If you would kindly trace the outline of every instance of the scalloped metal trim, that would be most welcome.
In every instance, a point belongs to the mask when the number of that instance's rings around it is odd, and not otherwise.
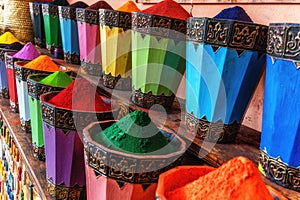
[[[52,179],[47,179],[47,187],[49,194],[57,200],[84,200],[86,196],[86,192],[85,187],[81,187],[77,185],[73,187],[67,187],[65,184],[57,185],[53,183]]]
[[[132,91],[132,95],[131,99],[134,104],[144,108],[149,108],[154,105],[157,104],[161,105],[166,109],[171,109],[174,101],[175,96],[174,94],[170,96],[158,95],[154,95],[150,92],[148,93],[144,93],[140,91],[142,90],[137,90],[133,88]]]
[[[26,121],[22,118],[20,119],[21,127],[22,131],[25,131],[27,133],[31,133],[31,124],[30,120]]]
[[[93,64],[89,62],[81,61],[81,66],[82,68],[87,74],[97,76],[102,76],[102,65],[100,64]]]
[[[100,25],[105,25],[111,27],[115,27],[122,28],[125,30],[131,29],[132,21],[132,14],[129,12],[123,12],[115,10],[108,10],[100,9],[99,12],[99,21]]]
[[[296,169],[296,168],[289,166],[285,163],[279,158],[273,158],[267,154],[266,150],[260,150],[260,156],[259,161],[267,177],[271,179],[271,180],[284,187],[300,192],[300,169]]]
[[[64,52],[64,58],[65,62],[73,64],[77,64],[80,65],[80,55],[75,53],[71,54],[70,52]]]
[[[94,10],[89,10],[81,8],[77,8],[76,11],[76,17],[77,21],[83,22],[95,25],[98,25],[99,27],[99,12]]]
[[[140,183],[138,184],[147,183],[157,183],[160,174],[176,166],[181,162],[181,158],[171,158],[167,159],[163,157],[160,159],[139,159],[127,157],[124,157],[124,155],[119,155],[112,152],[107,152],[95,145],[86,140],[88,138],[84,138],[85,159],[88,166],[98,173],[110,178],[118,181],[122,181],[130,183]],[[149,166],[157,164],[163,166],[163,163],[173,163],[168,166],[161,169],[149,172],[143,173],[136,173],[134,172],[136,168],[140,169],[137,171],[148,171],[142,169],[147,169]]]
[[[186,113],[185,122],[188,130],[194,133],[196,133],[196,136],[201,139],[205,139],[206,141],[210,141],[214,142],[223,143],[233,142],[235,140],[239,130],[240,126],[241,125],[237,123],[231,124],[224,124],[223,122],[219,121],[214,123],[210,122],[204,118],[200,119],[196,118],[196,117],[189,113]]]
[[[2,98],[9,99],[9,93],[8,88],[2,88],[1,90],[1,94],[0,94]]]
[[[40,3],[29,2],[30,12],[35,15],[38,16],[40,13],[41,15],[42,10],[40,9],[42,8]]]
[[[266,52],[267,40],[268,26],[257,24],[237,21],[231,20],[227,20],[207,18],[189,18],[187,24],[187,40],[200,43],[210,44],[219,47],[225,47],[242,50],[249,50],[262,52]]]
[[[113,89],[126,90],[130,90],[132,86],[132,79],[130,78],[123,78],[119,75],[118,77],[115,77],[110,74],[103,74],[103,85],[109,88]]]
[[[186,38],[186,21],[172,18],[165,17],[154,15],[138,12],[134,12],[136,13],[132,13],[132,30],[145,34],[149,34],[162,37],[169,37],[175,39],[185,40]]]
[[[5,53],[16,52],[18,51],[16,50],[1,48],[0,48],[0,58],[3,62],[5,59]]]
[[[58,17],[58,7],[57,5],[49,4],[42,4],[42,11],[43,15],[49,15],[53,17]]]
[[[29,75],[34,74],[51,74],[52,72],[43,71],[39,70],[29,69],[31,68],[25,68],[21,66],[17,65],[14,65],[14,69],[16,78],[19,80],[24,81],[26,82]]]
[[[44,146],[40,147],[39,147],[34,143],[32,144],[33,152],[34,157],[41,161],[45,161],[45,151]]]
[[[12,112],[17,113],[19,112],[19,108],[18,103],[16,103],[10,99],[10,108]]]
[[[59,6],[58,8],[59,12],[59,17],[67,20],[72,20],[77,21],[76,16],[76,8],[72,7],[63,6]]]

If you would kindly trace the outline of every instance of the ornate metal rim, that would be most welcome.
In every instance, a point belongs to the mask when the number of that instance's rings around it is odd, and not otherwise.
[[[81,187],[77,185],[73,187],[67,187],[65,184],[57,185],[53,183],[52,179],[47,179],[47,187],[49,194],[53,197],[58,200],[84,200],[86,195],[86,192],[85,187]]]
[[[32,97],[33,99],[40,100],[40,95],[53,91],[60,91],[64,89],[65,88],[59,87],[57,87],[49,85],[43,84],[39,82],[35,81],[38,79],[36,78],[42,77],[44,78],[48,76],[49,75],[43,74],[32,74],[34,75],[29,75],[27,79],[28,93],[28,95]]]
[[[5,53],[5,58],[6,68],[13,69],[14,69],[14,63],[18,61],[29,61],[27,60],[18,58],[14,58],[13,55],[14,52],[9,52]]]
[[[71,54],[70,52],[64,52],[64,59],[67,63],[76,64],[80,65],[80,55],[76,53]]]
[[[12,52],[17,52],[17,50],[8,49],[2,48],[0,48],[0,58],[3,62],[5,59],[5,53],[11,53],[9,52],[14,53]]]
[[[0,93],[1,97],[2,97],[6,99],[9,99],[9,93],[8,88],[2,88],[1,91],[1,95]]]
[[[31,121],[30,120],[26,121],[22,118],[20,120],[22,132],[23,131],[27,133],[31,133]]]
[[[53,127],[58,128],[62,130],[72,130],[76,131],[77,129],[81,130],[87,126],[90,123],[94,121],[101,121],[106,120],[113,119],[113,116],[117,116],[120,109],[119,105],[113,101],[112,102],[114,109],[106,112],[97,112],[99,113],[91,112],[77,111],[73,110],[69,110],[62,108],[57,107],[47,102],[51,99],[51,98],[58,94],[57,90],[52,92],[46,93],[40,96],[40,100],[42,116],[43,121],[49,125]]]
[[[167,37],[176,39],[185,40],[186,38],[186,21],[172,18],[155,15],[148,14],[140,12],[133,12],[132,15],[132,30],[145,34],[149,34],[162,37]]]
[[[33,152],[34,157],[41,161],[45,161],[45,151],[44,146],[40,147],[39,147],[34,143],[32,144]]]
[[[42,4],[42,11],[43,15],[49,15],[53,17],[58,17],[58,6],[53,4]]]
[[[175,95],[173,94],[170,96],[158,95],[154,95],[150,92],[148,93],[144,93],[140,91],[142,90],[137,90],[133,88],[132,89],[132,95],[131,99],[134,104],[144,108],[149,108],[154,105],[157,104],[161,105],[166,109],[168,110],[171,109],[175,98]]]
[[[300,169],[295,168],[290,166],[285,163],[279,158],[273,158],[267,154],[266,149],[262,150],[260,150],[260,159],[259,161],[267,177],[269,178],[276,183],[284,187],[300,192]]]
[[[10,99],[10,108],[12,112],[18,113],[19,112],[19,108],[18,103],[15,102]]]
[[[129,78],[122,78],[120,74],[118,77],[115,77],[110,74],[103,74],[103,85],[109,88],[113,89],[126,90],[130,90],[132,86],[132,79],[128,77]]]
[[[231,20],[227,20],[208,18],[202,18],[192,17],[187,20],[187,40],[189,41],[208,44],[219,47],[226,47],[241,50],[249,50],[262,52],[266,52],[267,40],[268,26],[252,23]]]
[[[200,119],[196,118],[196,117],[189,113],[186,113],[185,121],[187,129],[192,132],[195,133],[198,138],[203,139],[214,142],[223,143],[233,142],[235,140],[239,130],[240,126],[241,125],[237,123],[229,124],[224,124],[223,122],[219,121],[214,123],[210,122],[204,118]]]
[[[132,14],[129,12],[123,12],[115,10],[111,10],[101,9],[99,11],[99,24],[101,25],[105,25],[110,27],[114,27],[123,28],[124,31],[132,28]]]
[[[68,20],[72,20],[77,21],[76,16],[76,9],[75,7],[63,6],[58,6],[59,16],[61,18]]]
[[[92,25],[92,24],[94,25],[98,25],[99,27],[99,11],[93,10],[89,10],[82,8],[77,8],[76,11],[76,17],[77,21],[88,23]]]
[[[87,74],[92,75],[98,76],[102,76],[102,65],[100,64],[94,64],[89,62],[81,61],[81,66],[82,68]]]
[[[186,144],[185,141],[175,134],[172,134],[172,137],[176,138],[179,149],[178,151],[169,154],[159,155],[137,155],[120,152],[111,149],[94,141],[91,136],[93,129],[93,127],[99,125],[106,126],[116,121],[115,120],[111,120],[109,121],[95,122],[90,124],[84,129],[83,134],[83,139],[85,154],[86,162],[90,168],[91,168],[96,172],[105,176],[113,179],[119,181],[142,184],[143,183],[157,183],[159,174],[160,174],[178,165],[181,161],[180,155],[184,153]],[[146,171],[147,167],[156,164],[163,167],[162,168],[149,172],[139,173],[135,172],[139,169],[139,171]],[[165,163],[172,163],[164,168],[164,163]],[[171,129],[169,133],[171,136]]]
[[[41,14],[42,12],[42,8],[41,3],[29,2],[30,12],[32,14],[36,15],[36,16]]]
[[[298,39],[300,32],[300,24],[284,23],[271,23],[269,26],[268,34],[267,49],[266,47],[267,54],[275,58],[279,58],[283,59],[296,61],[300,61],[300,52],[299,37]]]
[[[27,81],[28,76],[32,74],[48,74],[48,75],[52,73],[53,72],[50,72],[38,70],[27,68],[25,68],[21,65],[19,64],[24,64],[27,62],[19,61],[14,63],[14,67],[15,75],[17,79],[23,81]]]

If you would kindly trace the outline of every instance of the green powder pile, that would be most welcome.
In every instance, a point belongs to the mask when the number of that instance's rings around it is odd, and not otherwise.
[[[175,147],[171,145],[168,145],[168,141],[161,131],[153,124],[148,114],[143,111],[137,110],[120,119],[120,120],[104,130],[103,132],[95,136],[94,140],[101,144],[102,142],[107,143],[107,139],[112,145],[108,146],[111,148],[117,147],[116,149],[133,153],[149,153],[161,149],[166,146],[167,147],[165,153],[169,153],[174,151]]]
[[[51,74],[40,81],[40,83],[53,86],[56,87],[61,87],[66,88],[69,84],[73,82],[73,80],[69,75],[64,72],[60,71],[58,71]]]

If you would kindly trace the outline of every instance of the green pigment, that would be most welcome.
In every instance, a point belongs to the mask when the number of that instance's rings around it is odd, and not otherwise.
[[[40,81],[41,84],[50,85],[56,87],[61,87],[66,88],[71,82],[72,84],[73,79],[67,74],[64,72],[58,71],[51,74]]]
[[[172,145],[168,145],[168,141],[161,131],[154,125],[147,112],[142,111],[138,110],[129,114],[121,119],[120,120],[104,130],[103,132],[95,136],[94,140],[101,144],[101,143],[105,143],[108,147],[114,149],[128,152],[133,153],[148,153],[156,151],[161,149],[166,146],[166,151],[162,152],[165,154],[170,153],[175,151],[175,147]]]

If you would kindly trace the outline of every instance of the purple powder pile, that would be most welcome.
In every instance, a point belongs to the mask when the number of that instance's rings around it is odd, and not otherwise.
[[[217,19],[221,19],[234,20],[248,22],[254,22],[251,19],[242,7],[238,6],[237,6],[229,8],[225,9],[224,9],[218,14],[213,18]]]
[[[113,10],[113,8],[105,1],[99,1],[97,2],[86,8],[86,9],[93,10],[106,9]]]
[[[22,49],[12,56],[15,58],[23,59],[28,60],[33,60],[39,56],[40,56],[40,53],[39,52],[31,42],[28,42]]]
[[[85,8],[89,6],[85,3],[81,1],[77,1],[79,2],[76,2],[70,5],[70,7],[77,8]]]

